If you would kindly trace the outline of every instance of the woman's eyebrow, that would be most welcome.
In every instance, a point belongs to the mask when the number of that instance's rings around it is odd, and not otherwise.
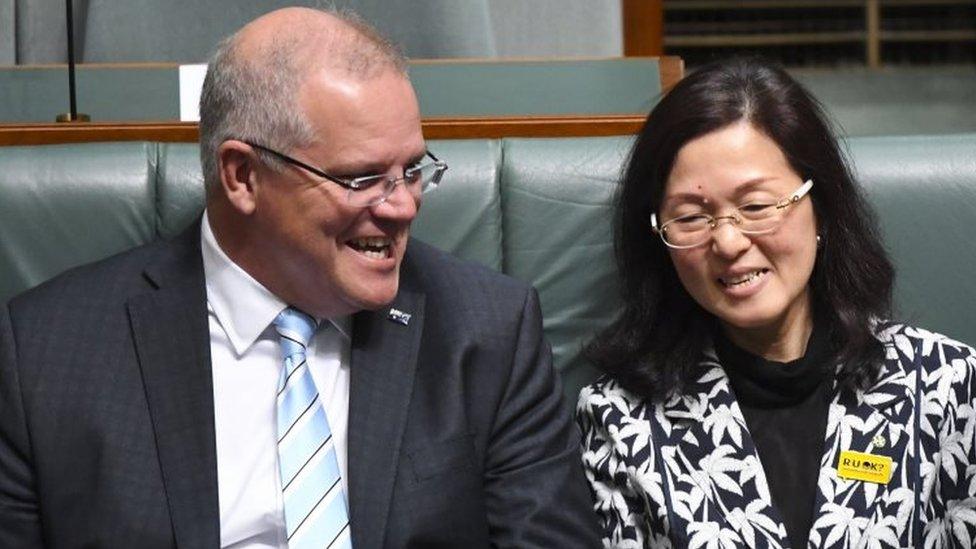
[[[764,184],[779,178],[772,176],[761,176],[759,177],[753,178],[743,182],[738,185],[735,190],[735,195],[740,195],[754,190]]]
[[[703,205],[708,203],[708,199],[699,194],[686,192],[665,196],[662,201],[660,207],[662,211],[669,207],[676,207],[686,204]]]
[[[662,202],[662,204],[668,204],[674,202],[681,203],[685,202],[704,203],[708,201],[704,196],[696,193],[684,192],[686,193],[678,193],[666,196]]]

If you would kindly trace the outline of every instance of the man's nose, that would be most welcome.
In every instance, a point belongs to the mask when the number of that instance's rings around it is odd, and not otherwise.
[[[382,202],[372,207],[373,213],[379,217],[393,219],[404,222],[409,222],[414,219],[419,209],[420,203],[420,198],[412,193],[405,184],[405,181],[400,180],[394,187],[390,195]]]

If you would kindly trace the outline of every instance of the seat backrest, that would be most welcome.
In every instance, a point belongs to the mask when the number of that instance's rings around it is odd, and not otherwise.
[[[620,307],[611,231],[612,200],[633,139],[624,137],[593,138],[431,141],[430,148],[451,164],[439,190],[426,196],[412,234],[437,246],[536,285],[541,295],[546,335],[553,347],[556,366],[562,370],[569,394],[595,374],[578,355],[583,345],[615,316]],[[116,143],[0,148],[0,302],[74,265],[99,259],[153,239],[175,236],[201,213],[204,194],[196,144]],[[898,274],[896,290],[897,318],[976,344],[976,324],[970,280],[976,270],[976,251],[970,226],[976,218],[976,134],[933,136],[851,138],[847,143],[856,171],[876,212]]]
[[[596,372],[580,356],[581,348],[599,328],[609,323],[619,306],[611,232],[612,200],[632,138],[613,137],[609,138],[507,139],[504,145],[503,185],[504,271],[512,276],[533,283],[540,293],[546,334],[553,347],[555,364],[561,371],[567,387],[576,388],[592,380]]]
[[[973,229],[976,218],[976,133],[959,135],[896,137],[866,137],[849,140],[849,145],[858,175],[879,218],[886,244],[897,269],[896,288],[896,315],[900,319],[963,341],[976,346],[976,239]]]
[[[0,302],[71,267],[105,257],[148,241],[157,236],[157,175],[152,162],[157,145],[148,143],[114,143],[108,144],[60,145],[20,147],[0,147]]]
[[[547,334],[570,393],[593,374],[579,355],[582,345],[612,320],[619,302],[610,226],[611,200],[632,141],[626,138],[574,138],[566,139],[506,139],[502,172],[504,271],[536,285],[541,294]],[[976,345],[976,299],[973,295],[976,252],[971,224],[976,221],[976,133],[956,135],[852,138],[846,143],[859,178],[878,217],[887,248],[896,267],[895,318]],[[648,230],[648,246],[657,237]]]
[[[456,141],[433,141],[428,145],[438,156],[450,160],[444,183],[436,191],[425,195],[420,213],[412,226],[411,234],[442,249],[451,251],[462,258],[476,261],[500,271],[502,263],[501,209],[499,197],[499,172],[501,161],[500,141],[494,140],[460,140]],[[161,237],[170,238],[176,235],[201,213],[204,201],[204,192],[199,160],[199,150],[196,144],[162,144],[158,148],[158,232]]]

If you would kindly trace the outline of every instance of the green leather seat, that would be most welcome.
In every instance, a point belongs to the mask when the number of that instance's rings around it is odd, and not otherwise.
[[[509,139],[504,143],[503,196],[504,271],[512,276],[532,282],[540,292],[545,331],[553,347],[555,366],[561,370],[569,394],[591,380],[596,373],[579,355],[581,348],[598,330],[610,322],[619,304],[611,233],[612,199],[632,138]]]
[[[158,238],[174,237],[200,215],[204,204],[204,192],[197,144],[118,143],[27,147],[0,147],[0,272],[0,300],[4,300],[71,267],[97,260]],[[430,149],[451,163],[438,190],[425,196],[421,211],[413,227],[413,234],[435,245],[500,271],[502,264],[500,185],[501,142],[494,140],[430,141]]]
[[[850,140],[849,144],[859,176],[879,217],[886,243],[897,268],[896,291],[897,317],[930,330],[942,333],[976,346],[976,169],[976,134],[953,135],[898,137],[866,137]]]
[[[24,147],[0,147],[0,300],[4,301],[18,292],[35,285],[70,267],[111,255],[148,241],[156,236],[156,174],[153,163],[155,143],[113,143]]]
[[[158,214],[158,232],[160,237],[171,238],[177,235],[202,213],[205,201],[205,192],[199,157],[199,148],[197,144],[177,143],[161,143],[158,147],[157,169],[160,181],[166,182],[159,187],[157,208]]]
[[[563,368],[568,393],[574,393],[591,375],[578,353],[583,343],[613,318],[618,297],[612,250],[609,200],[632,141],[624,138],[578,138],[570,139],[515,139],[505,140],[503,173],[504,272],[532,282],[541,292],[547,335],[555,351],[557,365]],[[940,136],[872,137],[853,138],[847,143],[855,169],[879,218],[885,240],[896,268],[895,318],[976,345],[976,302],[973,297],[976,250],[972,228],[976,218],[976,133]]]
[[[546,333],[570,395],[595,374],[578,355],[583,344],[613,318],[619,304],[610,226],[612,197],[632,141],[628,137],[433,141],[429,148],[451,165],[439,189],[426,196],[412,233],[437,246],[534,284],[540,291]],[[196,144],[118,143],[0,148],[0,301],[73,266],[99,259],[153,239],[174,236],[198,216],[203,206],[203,190]],[[857,171],[878,214],[898,275],[896,302],[899,318],[976,345],[976,319],[971,291],[976,255],[971,226],[976,218],[976,134],[855,138],[847,142]]]
[[[465,259],[476,261],[497,270],[501,270],[503,262],[503,228],[500,196],[502,155],[500,142],[496,140],[458,140],[454,141],[429,141],[428,148],[439,158],[450,163],[438,189],[424,195],[421,210],[412,227],[412,235]]]

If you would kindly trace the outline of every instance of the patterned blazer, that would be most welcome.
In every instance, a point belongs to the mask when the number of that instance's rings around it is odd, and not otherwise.
[[[830,405],[812,527],[808,543],[809,548],[976,547],[976,350],[943,336],[893,323],[882,327],[877,334],[887,347],[885,363],[875,385],[865,392],[841,391]],[[772,502],[763,468],[727,377],[712,351],[700,363],[701,373],[684,394],[660,403],[649,403],[605,377],[582,390],[577,413],[584,435],[584,464],[603,526],[605,547],[776,548],[790,546],[780,514]],[[892,475],[887,484],[839,478],[837,467],[840,454],[847,449],[892,457]],[[789,467],[789,462],[766,466]]]

